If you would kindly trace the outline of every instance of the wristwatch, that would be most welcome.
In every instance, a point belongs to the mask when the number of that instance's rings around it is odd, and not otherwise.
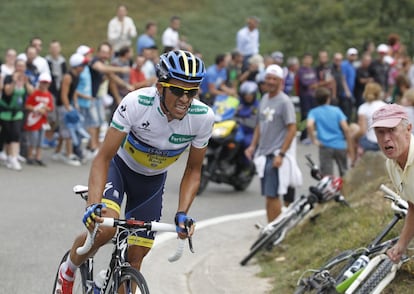
[[[279,152],[278,155],[282,157],[282,158],[285,157],[285,153],[283,152]]]

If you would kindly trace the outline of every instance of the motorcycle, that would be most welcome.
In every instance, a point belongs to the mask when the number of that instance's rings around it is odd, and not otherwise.
[[[238,99],[230,96],[217,97],[213,109],[216,115],[216,119],[203,163],[200,184],[198,191],[199,196],[206,188],[209,182],[222,183],[232,185],[236,191],[243,191],[249,186],[255,174],[255,167],[253,162],[246,159],[244,155],[244,150],[240,141],[240,128],[239,124],[234,116],[238,105]]]

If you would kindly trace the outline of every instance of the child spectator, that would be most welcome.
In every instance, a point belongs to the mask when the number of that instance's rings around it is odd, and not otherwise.
[[[46,130],[50,129],[47,118],[48,113],[52,111],[54,107],[53,102],[53,97],[50,91],[48,90],[52,80],[50,74],[46,73],[42,73],[39,77],[39,83],[38,87],[28,98],[25,104],[25,109],[29,112],[25,121],[24,128],[27,133],[28,145],[27,164],[31,165],[36,164],[40,166],[46,166],[42,160],[41,151],[41,144],[44,138],[44,134]]]
[[[333,174],[333,160],[337,164],[340,176],[343,176],[347,170],[347,151],[351,160],[354,160],[354,150],[352,147],[352,142],[346,116],[339,107],[330,105],[331,97],[329,89],[322,87],[316,89],[315,94],[316,102],[318,106],[310,110],[307,119],[307,130],[313,144],[317,145],[319,148],[319,157],[321,169],[321,173],[325,175],[329,175]],[[315,137],[315,128],[317,133]]]

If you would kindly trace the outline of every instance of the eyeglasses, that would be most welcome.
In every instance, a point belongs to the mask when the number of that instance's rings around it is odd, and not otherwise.
[[[199,88],[197,87],[188,88],[175,85],[164,82],[160,82],[161,85],[165,88],[169,88],[169,89],[173,95],[174,95],[177,97],[181,97],[185,94],[186,94],[188,98],[194,98],[198,93]]]

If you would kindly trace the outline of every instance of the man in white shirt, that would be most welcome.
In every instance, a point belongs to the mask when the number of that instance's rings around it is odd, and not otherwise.
[[[111,44],[115,54],[124,46],[131,46],[132,42],[131,40],[137,36],[137,31],[134,22],[131,18],[127,16],[128,11],[125,5],[119,5],[117,12],[117,16],[111,19],[108,25],[108,29],[107,33],[108,41]]]
[[[181,24],[181,20],[180,17],[176,16],[172,16],[170,20],[170,24],[168,28],[166,28],[162,35],[162,44],[164,48],[164,52],[167,52],[173,50],[178,50],[180,46],[179,47],[180,42],[179,35],[178,29],[179,30]]]
[[[242,54],[244,59],[243,64],[243,72],[248,66],[248,60],[251,56],[259,53],[259,33],[258,26],[260,21],[256,16],[252,16],[247,18],[247,25],[239,30],[237,34],[236,39],[237,50]]]

